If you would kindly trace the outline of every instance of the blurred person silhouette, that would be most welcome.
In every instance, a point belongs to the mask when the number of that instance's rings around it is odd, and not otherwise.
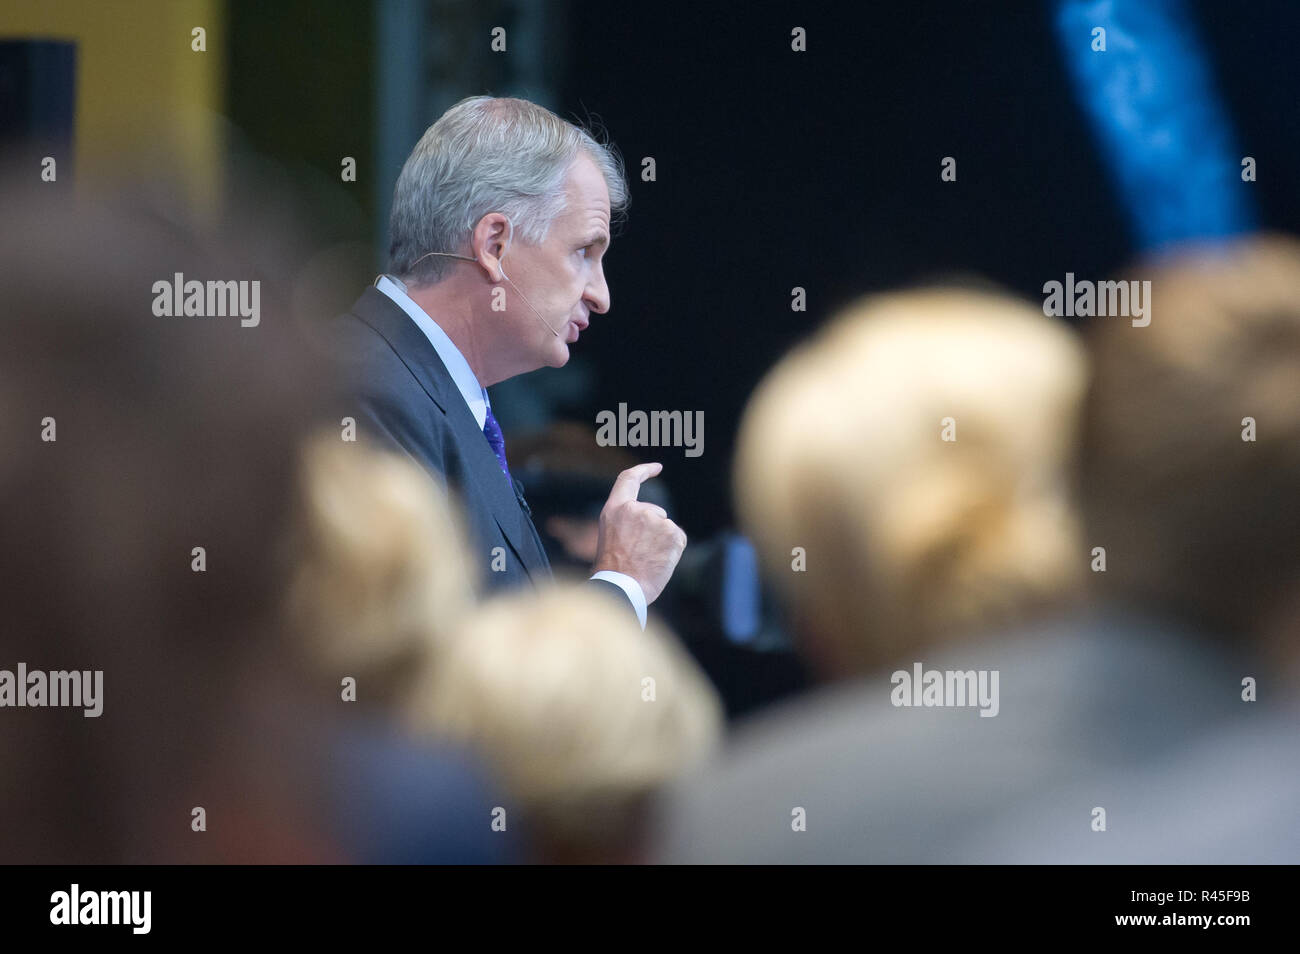
[[[1068,330],[1046,321],[1029,306],[999,295],[934,288],[878,297],[860,303],[782,361],[757,388],[743,418],[737,444],[734,489],[742,524],[755,542],[766,573],[787,602],[800,649],[825,681],[852,677],[904,655],[1032,617],[1073,597],[1081,585],[1078,521],[1071,480],[1078,408],[1086,378],[1082,350]]]
[[[1072,485],[1079,411],[1087,378],[1084,351],[1072,332],[1027,304],[1000,294],[952,289],[920,289],[868,298],[856,304],[780,362],[755,391],[741,425],[734,472],[738,511],[771,580],[786,600],[798,645],[816,674],[832,685],[748,721],[719,760],[677,788],[658,822],[664,860],[695,862],[817,862],[914,861],[942,855],[951,828],[1023,783],[1007,776],[1008,762],[970,765],[972,743],[1007,726],[1021,727],[1021,712],[1008,713],[1008,672],[989,700],[957,710],[892,705],[896,685],[888,667],[980,669],[986,635],[1049,619],[1077,600],[1086,566]]]
[[[521,850],[532,861],[547,863],[625,863],[645,860],[645,828],[651,802],[664,785],[704,759],[721,736],[722,713],[718,697],[696,665],[668,632],[653,622],[643,631],[616,599],[584,586],[570,586],[501,596],[488,603],[456,634],[418,699],[413,718],[447,740],[469,746],[485,758],[504,788],[502,832],[522,832]]]
[[[460,516],[443,491],[411,459],[364,443],[340,441],[336,432],[321,431],[306,445],[301,473],[303,504],[292,549],[297,555],[288,595],[289,611],[307,640],[307,653],[323,671],[339,676],[348,672],[366,685],[366,696],[358,696],[359,704],[399,705],[416,674],[432,665],[439,647],[475,604],[478,579],[468,554]]]
[[[1086,536],[1075,559],[1092,570],[1095,605],[923,659],[927,669],[1000,674],[997,716],[987,718],[968,707],[897,705],[889,670],[753,729],[728,759],[681,791],[663,826],[663,854],[673,859],[1000,863],[1113,862],[1294,862],[1297,856],[1295,728],[1294,636],[1297,624],[1297,512],[1290,501],[1300,473],[1295,382],[1300,379],[1300,249],[1290,240],[1264,238],[1199,250],[1144,265],[1133,277],[1152,281],[1149,326],[1103,317],[1089,329],[1095,375],[1086,394],[1082,446]],[[728,822],[722,808],[741,791],[764,791],[738,821]],[[793,804],[806,812],[806,831],[794,835],[785,821]],[[1248,418],[1261,425],[1251,441]]]
[[[1146,756],[1079,786],[1051,790],[985,829],[965,853],[1022,862],[1213,864],[1294,864],[1300,861],[1300,758],[1296,758],[1300,727],[1300,513],[1294,501],[1300,482],[1300,241],[1267,234],[1216,245],[1186,246],[1135,267],[1134,277],[1151,281],[1152,318],[1149,327],[1133,328],[1123,321],[1098,322],[1088,338],[1096,371],[1086,404],[1082,487],[1090,541],[1107,549],[1107,571],[1093,575],[1097,596],[1118,615],[1146,620],[1146,639],[1164,638],[1167,657],[1126,675],[1122,684],[1138,702],[1102,682],[1085,688],[1131,721],[1109,741],[1138,739]],[[1081,801],[1107,809],[1107,832],[1076,825]],[[1090,729],[1104,739],[1110,723],[1097,718]],[[1157,748],[1152,739],[1179,741]]]
[[[0,239],[0,281],[8,345],[0,355],[0,574],[6,623],[0,643],[0,856],[10,862],[68,863],[211,862],[273,863],[358,860],[353,834],[365,828],[399,828],[436,858],[449,805],[487,817],[480,776],[458,761],[448,767],[383,723],[371,725],[343,706],[337,683],[316,680],[282,607],[296,554],[287,545],[300,494],[295,481],[302,439],[320,422],[328,386],[289,318],[289,282],[259,256],[269,236],[247,208],[232,208],[226,222],[200,228],[162,192],[127,189],[113,199],[16,189],[3,196],[7,227]],[[96,716],[59,706],[11,677],[23,668],[60,674],[103,673]],[[257,282],[255,323],[211,306],[214,283]],[[350,769],[369,800],[364,805],[323,796]],[[185,280],[204,283],[179,315],[166,316],[159,300],[192,291]],[[428,796],[435,781],[450,798],[431,813]],[[458,860],[484,858],[455,844]],[[9,182],[32,178],[6,170]]]
[[[340,752],[330,794],[344,818],[337,830],[351,857],[373,863],[494,862],[517,860],[508,841],[492,835],[489,809],[497,803],[481,766],[463,752],[438,741],[412,713],[420,710],[415,695],[424,689],[453,631],[474,610],[478,581],[466,550],[462,521],[448,497],[414,461],[365,442],[343,442],[336,433],[322,430],[307,443],[300,469],[301,501],[290,539],[295,559],[288,588],[287,610],[307,661],[324,690],[333,693],[349,682],[360,726]],[[388,738],[374,726],[397,726],[400,738]],[[422,816],[442,820],[441,826],[415,823]]]

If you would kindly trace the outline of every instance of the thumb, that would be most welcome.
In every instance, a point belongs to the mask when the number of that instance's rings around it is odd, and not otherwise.
[[[637,465],[620,473],[613,486],[607,502],[607,506],[618,506],[625,503],[637,500],[641,483],[659,474],[662,470],[662,464],[656,462]]]

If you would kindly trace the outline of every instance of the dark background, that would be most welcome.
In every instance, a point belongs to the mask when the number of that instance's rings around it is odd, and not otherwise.
[[[687,459],[680,449],[640,449],[650,459],[662,459],[680,522],[694,538],[727,525],[733,434],[749,392],[779,356],[842,305],[862,293],[930,278],[977,274],[1035,299],[1052,276],[1113,274],[1134,255],[1131,233],[1065,73],[1048,3],[964,2],[877,4],[630,4],[576,1],[569,3],[421,3],[423,63],[405,147],[452,102],[476,93],[534,96],[568,119],[599,118],[625,157],[632,199],[628,218],[606,259],[613,308],[593,323],[565,369],[527,376],[536,390],[493,394],[507,429],[527,426],[526,404],[549,394],[559,415],[590,423],[603,408],[703,410],[705,454]],[[338,155],[357,155],[362,175],[351,193],[349,212],[321,225],[322,240],[352,237],[382,249],[381,225],[397,168],[374,169],[379,152],[357,130],[387,121],[374,110],[376,75],[392,48],[379,43],[374,4],[237,1],[230,5],[229,117],[254,152],[338,190]],[[1288,0],[1229,2],[1191,4],[1242,153],[1259,162],[1254,194],[1264,226],[1300,231],[1300,120],[1298,114],[1300,6]],[[489,53],[489,32],[495,24],[508,29],[510,54]],[[790,29],[807,28],[807,53],[790,51]],[[939,181],[943,156],[957,157],[958,180]],[[790,311],[791,287],[807,289],[807,312]],[[657,182],[640,181],[642,156],[656,158]],[[376,260],[368,274],[357,273],[357,294],[382,263]]]

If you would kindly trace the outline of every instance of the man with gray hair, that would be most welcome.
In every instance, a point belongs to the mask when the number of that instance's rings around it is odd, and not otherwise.
[[[470,522],[473,555],[493,588],[547,580],[551,570],[518,483],[509,474],[501,431],[491,409],[486,387],[544,366],[562,367],[593,312],[604,315],[611,305],[601,261],[610,244],[611,217],[627,207],[627,191],[619,156],[585,131],[527,100],[478,96],[457,103],[426,131],[405,163],[396,186],[390,226],[390,267],[330,329],[335,349],[348,365],[355,392],[354,410],[361,431],[403,449],[459,495]],[[667,584],[685,545],[685,535],[658,505],[637,500],[640,483],[660,473],[660,463],[636,465],[620,474],[601,514],[593,581],[629,599],[644,627],[646,610]]]

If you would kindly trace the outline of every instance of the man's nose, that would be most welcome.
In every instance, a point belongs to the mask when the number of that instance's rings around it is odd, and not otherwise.
[[[585,289],[584,300],[588,303],[590,310],[600,314],[608,312],[610,305],[610,292],[602,271]]]

